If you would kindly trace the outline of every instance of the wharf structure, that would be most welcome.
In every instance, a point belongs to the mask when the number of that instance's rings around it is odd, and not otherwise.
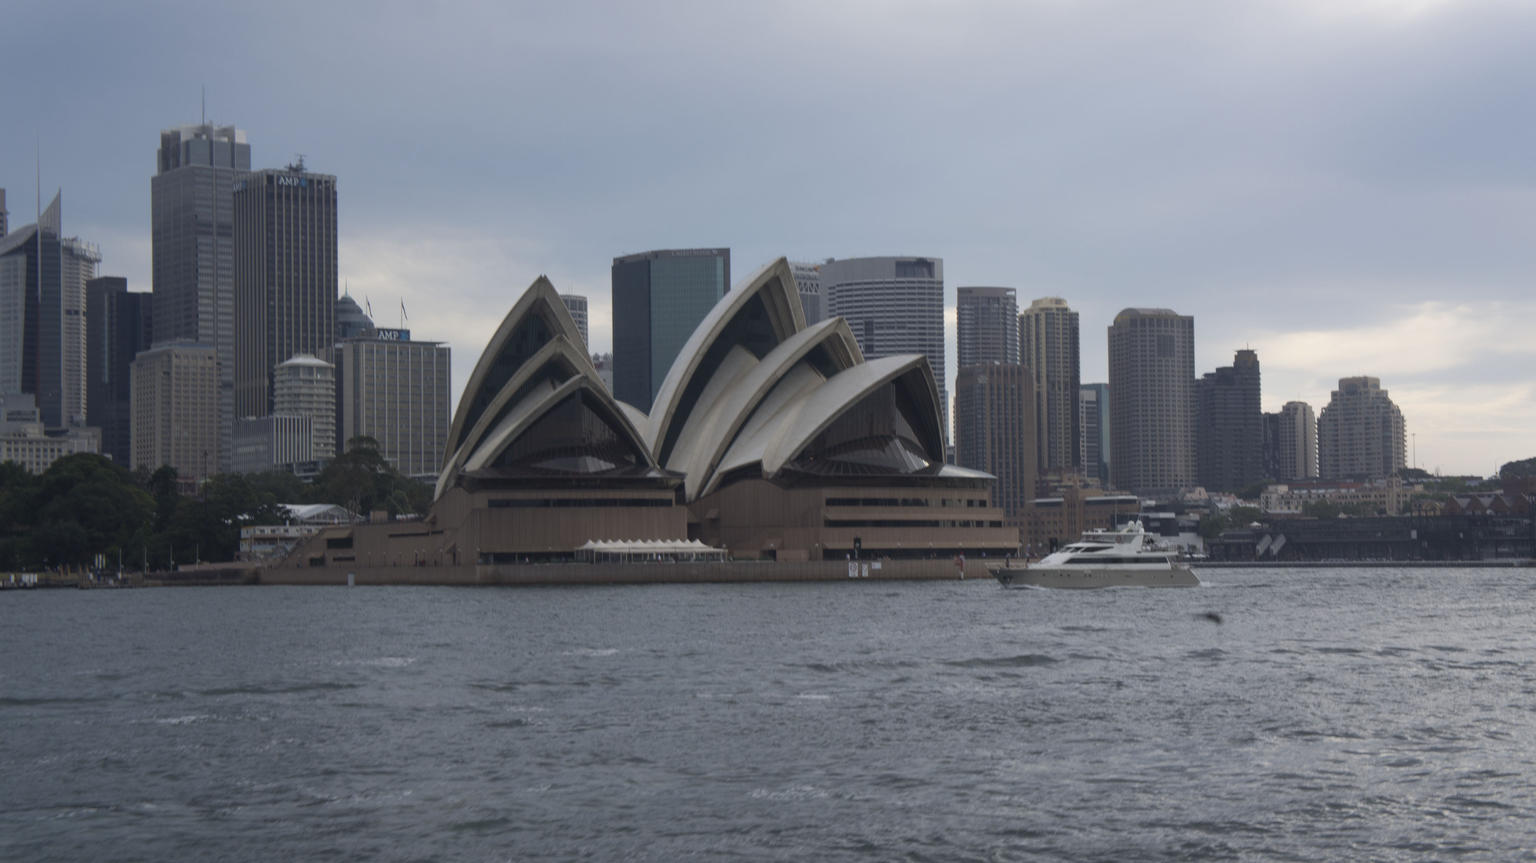
[[[931,366],[922,355],[895,355],[867,362],[848,324],[835,316],[807,327],[790,265],[781,258],[738,285],[697,326],[667,373],[648,413],[615,398],[600,381],[569,313],[547,278],[537,279],[507,314],[475,368],[454,416],[431,512],[421,521],[337,526],[322,530],[260,576],[265,582],[344,583],[351,575],[365,582],[520,583],[575,581],[714,580],[849,577],[954,577],[957,568],[1016,552],[1019,537],[990,499],[992,475],[945,464],[939,391]],[[618,573],[577,562],[589,542],[692,542],[728,552],[725,563],[679,563]]]

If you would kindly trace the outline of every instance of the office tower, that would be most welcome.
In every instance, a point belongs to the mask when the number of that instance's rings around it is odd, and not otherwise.
[[[1110,399],[1107,383],[1089,383],[1079,386],[1079,429],[1081,460],[1079,471],[1085,478],[1096,480],[1102,489],[1110,486]]]
[[[1406,463],[1405,426],[1401,412],[1381,387],[1379,378],[1362,376],[1339,379],[1339,389],[1333,391],[1329,404],[1323,408],[1317,422],[1318,459],[1320,476],[1329,479],[1378,479],[1394,476]]]
[[[342,340],[370,335],[375,328],[372,320],[350,295],[344,295],[336,301],[335,311],[336,329],[336,340]]]
[[[131,367],[131,467],[154,470],[167,465],[175,469],[179,479],[189,484],[202,481],[220,469],[219,413],[219,360],[215,347],[184,342],[161,343],[137,356]]]
[[[311,460],[330,460],[336,456],[336,389],[335,366],[310,354],[297,354],[277,366],[273,375],[273,415],[306,417],[310,422],[310,432],[312,436]]]
[[[337,254],[337,196],[335,176],[305,172],[302,163],[279,170],[269,169],[248,174],[236,183],[234,195],[235,231],[234,255],[235,310],[240,324],[234,336],[234,410],[240,418],[272,414],[272,378],[276,365],[297,354],[328,355],[335,341],[335,307],[338,295]]]
[[[1015,289],[998,287],[958,287],[957,292],[957,368],[986,364],[1019,364],[1018,313]]]
[[[1318,477],[1318,450],[1317,423],[1312,407],[1304,401],[1291,401],[1284,405],[1278,415],[1276,442],[1276,479],[1286,481]]]
[[[95,278],[97,265],[101,262],[99,247],[76,238],[61,239],[61,288],[59,308],[60,370],[60,391],[59,426],[80,426],[86,424],[87,394],[86,294],[88,282]]]
[[[1023,366],[1014,363],[973,365],[960,368],[957,374],[955,406],[955,461],[957,465],[991,473],[997,478],[993,493],[993,504],[1010,516],[1021,516],[1034,496],[1036,485],[1032,377]]]
[[[585,296],[570,294],[560,294],[560,298],[576,323],[583,343],[580,347],[584,350],[590,344],[588,320],[588,300]]]
[[[152,294],[128,292],[125,277],[104,276],[93,279],[86,285],[87,372],[86,425],[101,429],[101,452],[125,467],[131,463],[131,388],[130,369],[136,355],[152,346]]]
[[[943,264],[940,258],[904,257],[872,257],[840,260],[830,258],[820,266],[820,284],[826,304],[826,317],[842,316],[850,326],[867,360],[900,354],[925,354],[932,368],[946,414],[949,408],[945,359]]]
[[[1192,316],[1184,316],[1167,309],[1128,308],[1119,313],[1108,330],[1109,380],[1111,411],[1111,475],[1114,487],[1143,496],[1171,495],[1195,482],[1194,322]]]
[[[649,251],[613,259],[611,277],[615,376],[614,397],[647,413],[676,356],[703,318],[730,289],[730,252],[724,248]]]
[[[85,423],[85,280],[94,277],[99,254],[95,247],[76,238],[61,238],[61,195],[56,195],[36,225],[28,225],[0,240],[0,392],[32,393],[45,428],[58,428]]]
[[[1196,384],[1197,423],[1196,428],[1197,474],[1198,482],[1209,491],[1236,492],[1265,478],[1263,462],[1264,438],[1261,402],[1260,365],[1255,351],[1244,349],[1236,352],[1233,365],[1205,374]]]
[[[1038,468],[1041,473],[1059,475],[1077,470],[1082,462],[1079,423],[1080,372],[1079,317],[1059,296],[1035,299],[1019,317],[1019,335],[1022,364],[1031,370],[1035,380]]]
[[[410,340],[407,332],[404,339],[357,338],[344,341],[336,346],[338,448],[355,437],[366,436],[377,440],[380,452],[399,472],[412,477],[436,477],[448,440],[452,393],[450,387],[450,348],[442,343]]]
[[[826,308],[821,287],[819,264],[804,262],[790,262],[792,275],[796,283],[807,325],[818,322],[826,317]]]
[[[157,340],[190,342],[214,347],[220,364],[218,416],[222,470],[227,470],[233,419],[234,343],[234,222],[232,188],[239,177],[251,169],[250,149],[245,132],[233,126],[216,126],[204,123],[161,131],[155,174],[151,179],[152,289],[155,298],[153,331]]]

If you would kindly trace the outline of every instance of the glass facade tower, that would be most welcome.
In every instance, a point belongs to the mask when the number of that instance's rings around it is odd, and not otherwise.
[[[730,288],[730,254],[727,248],[646,251],[612,260],[612,290],[615,398],[648,413],[653,401],[672,364],[695,328]]]

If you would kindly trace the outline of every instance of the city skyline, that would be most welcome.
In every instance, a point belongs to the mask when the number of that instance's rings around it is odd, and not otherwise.
[[[278,167],[302,153],[343,180],[339,279],[380,308],[408,305],[413,330],[456,347],[452,390],[460,392],[507,296],[531,272],[546,272],[559,290],[591,298],[592,352],[612,350],[609,261],[633,249],[728,245],[742,273],[783,254],[795,260],[924,254],[946,261],[947,377],[953,376],[955,285],[1012,286],[1021,297],[1061,296],[1081,315],[1083,383],[1107,379],[1105,328],[1121,307],[1170,307],[1197,318],[1196,375],[1227,364],[1234,350],[1251,346],[1264,358],[1264,410],[1300,399],[1319,411],[1341,377],[1372,376],[1387,382],[1415,441],[1419,468],[1485,475],[1529,452],[1536,397],[1522,325],[1536,308],[1523,292],[1536,267],[1526,248],[1536,214],[1525,151],[1533,133],[1520,86],[1536,65],[1524,47],[1536,27],[1536,10],[1503,3],[1358,1],[1332,4],[1177,3],[1154,10],[1114,3],[985,8],[912,5],[874,22],[862,7],[723,9],[707,26],[678,4],[592,16],[578,10],[464,7],[363,16],[345,6],[306,10],[303,29],[284,10],[64,9],[35,4],[16,11],[0,45],[14,65],[56,71],[12,100],[15,121],[0,133],[0,173],[12,230],[36,220],[33,204],[63,187],[71,201],[68,233],[101,246],[100,275],[126,276],[131,292],[151,289],[149,182],[160,131],[200,121],[205,84],[208,120],[248,132],[254,167]],[[817,120],[817,148],[769,148],[773,124],[801,116]],[[916,102],[931,116],[891,136],[888,116]],[[719,207],[722,195],[753,195],[757,208]],[[345,28],[353,45],[343,63],[330,36]],[[790,73],[773,59],[783,42],[794,46]],[[517,50],[490,50],[512,36]]]

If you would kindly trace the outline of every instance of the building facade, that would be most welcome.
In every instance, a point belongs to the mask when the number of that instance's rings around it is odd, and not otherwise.
[[[162,343],[138,355],[131,367],[131,468],[157,469],[162,466],[173,467],[182,481],[199,482],[221,470],[219,415],[219,364],[217,350],[212,346],[181,342]]]
[[[41,474],[58,459],[78,453],[96,453],[100,451],[100,435],[97,429],[77,426],[63,429],[45,429],[32,394],[0,393],[0,463],[14,462],[30,473]]]
[[[1020,316],[1019,331],[1022,362],[1035,376],[1037,463],[1041,474],[1059,475],[1076,471],[1082,463],[1080,419],[1080,366],[1079,317],[1061,297],[1047,297],[1034,300]]]
[[[672,364],[696,326],[729,290],[731,277],[729,248],[703,248],[643,252],[613,259],[611,277],[613,319],[614,397],[643,411],[648,411]]]
[[[1110,484],[1110,399],[1108,383],[1090,383],[1079,386],[1079,429],[1081,460],[1079,472],[1085,481],[1095,481],[1100,488],[1108,488]]]
[[[1019,364],[1019,319],[1015,289],[1000,287],[957,287],[957,368],[987,364]]]
[[[236,183],[234,195],[235,227],[234,260],[235,312],[241,325],[234,332],[234,410],[240,418],[269,415],[273,409],[272,379],[277,365],[300,353],[319,357],[328,353],[335,341],[335,309],[338,293],[336,177],[304,171],[302,164],[279,170],[264,170],[246,175]]]
[[[1194,371],[1194,319],[1166,309],[1128,308],[1119,313],[1108,331],[1111,419],[1111,476],[1114,487],[1144,496],[1170,495],[1196,483]]]
[[[309,447],[311,454],[305,461],[316,460],[327,461],[333,459],[337,452],[336,429],[336,371],[333,365],[312,355],[298,354],[278,365],[274,371],[273,388],[274,392],[273,415],[303,417],[309,421],[312,439]]]
[[[1254,350],[1245,349],[1236,351],[1233,365],[1206,374],[1196,383],[1197,421],[1197,476],[1199,483],[1209,491],[1236,492],[1264,478],[1264,436],[1261,390],[1260,364]]]
[[[584,296],[571,294],[561,294],[560,298],[567,308],[576,324],[584,345],[590,345],[588,298]]]
[[[1319,474],[1318,455],[1317,422],[1312,407],[1304,401],[1292,401],[1286,403],[1278,414],[1276,472],[1276,480],[1289,481],[1317,478]]]
[[[820,267],[820,285],[826,304],[826,317],[844,317],[856,338],[866,359],[908,354],[927,356],[939,388],[939,397],[947,418],[949,407],[946,370],[945,343],[943,263],[941,258],[917,257],[870,257],[825,261]]]
[[[410,340],[407,332],[403,340],[374,338],[347,339],[335,347],[337,374],[337,452],[353,437],[366,436],[377,440],[380,453],[401,473],[415,477],[434,477],[440,469],[447,444],[452,398],[450,383],[451,348],[441,343]]]
[[[1032,375],[1021,365],[996,363],[960,367],[957,375],[954,416],[955,428],[955,462],[958,466],[983,471],[996,477],[992,501],[1010,518],[1022,517],[1028,502],[1036,496],[1034,399]]]
[[[213,346],[220,361],[219,429],[222,452],[228,452],[233,420],[234,341],[235,335],[233,186],[251,167],[251,151],[244,131],[232,126],[215,126],[207,123],[162,130],[156,157],[156,172],[151,179],[152,291],[155,299],[153,331],[160,342],[180,341]]]
[[[121,466],[131,464],[131,366],[137,354],[151,348],[153,336],[152,294],[128,292],[125,277],[106,276],[92,279],[86,287],[87,372],[86,403],[86,425],[100,429],[102,453]]]
[[[821,287],[820,264],[807,262],[790,262],[791,270],[796,282],[807,324],[815,323],[826,317],[826,307],[825,300]]]
[[[232,441],[231,471],[235,473],[260,473],[281,470],[303,475],[320,470],[314,448],[315,436],[311,417],[287,414],[274,414],[263,417],[247,418],[236,421]]]
[[[1382,479],[1396,475],[1406,464],[1406,434],[1403,416],[1376,377],[1362,376],[1340,379],[1338,388],[1320,414],[1317,425],[1319,475],[1325,479]]]

